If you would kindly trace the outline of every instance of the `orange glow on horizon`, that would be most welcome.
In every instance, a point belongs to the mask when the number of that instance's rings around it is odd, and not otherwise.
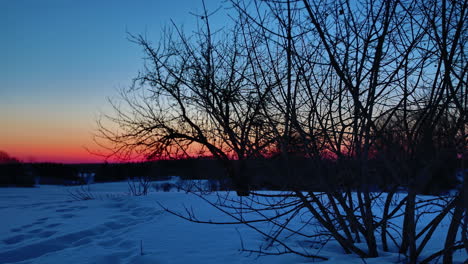
[[[27,148],[23,147],[9,148],[4,148],[0,150],[4,151],[10,156],[18,159],[23,162],[41,162],[64,163],[99,163],[104,161],[104,158],[90,153],[84,148],[68,147],[50,147],[42,148],[38,147],[34,148]]]
[[[97,149],[97,145],[93,142],[91,133],[95,130],[94,124],[92,118],[79,117],[80,112],[73,112],[71,108],[66,108],[62,109],[55,109],[50,114],[43,109],[24,109],[12,115],[5,114],[0,114],[0,122],[4,125],[0,131],[0,151],[4,151],[10,156],[18,159],[23,162],[42,162],[65,163],[99,163],[104,161],[104,158],[90,153],[85,148]]]
[[[25,137],[11,137],[3,142],[0,142],[0,151],[4,151],[10,156],[18,159],[23,162],[42,162],[65,163],[99,163],[104,161],[104,158],[91,153],[85,148],[96,148],[90,137],[86,137],[73,134],[63,134],[60,137],[51,135],[47,136],[35,134],[33,136]]]

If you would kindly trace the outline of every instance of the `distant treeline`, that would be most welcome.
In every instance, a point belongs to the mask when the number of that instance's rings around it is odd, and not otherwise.
[[[384,160],[373,159],[369,163],[369,175],[367,179],[362,179],[360,171],[360,165],[357,161],[349,160],[337,160],[323,159],[317,160],[294,157],[286,162],[280,158],[258,159],[253,159],[241,161],[230,161],[227,167],[234,168],[247,177],[243,178],[250,189],[267,189],[274,190],[298,188],[306,190],[321,191],[331,188],[338,191],[341,187],[356,187],[365,183],[375,190],[384,190],[398,186],[404,187],[410,179],[401,178],[395,173],[395,168],[388,169]],[[170,176],[179,176],[184,179],[211,179],[226,180],[228,174],[226,165],[211,159],[187,159],[183,160],[164,160],[152,162],[132,163],[73,164],[39,163],[16,163],[0,164],[0,186],[32,186],[36,183],[45,184],[82,184],[83,180],[79,177],[79,173],[94,173],[94,182],[124,181],[130,178],[141,177],[147,177],[153,180],[164,179]],[[419,192],[428,194],[444,192],[456,186],[456,172],[458,163],[457,159],[446,159],[434,163],[428,171],[430,181],[421,183]],[[413,168],[415,172],[414,177],[418,177],[417,173],[419,164],[415,161],[407,161],[406,169]]]
[[[218,178],[224,174],[224,170],[216,161],[210,160],[204,160],[193,159],[189,160],[167,160],[152,162],[128,163],[76,164],[44,163],[23,163],[16,161],[5,163],[0,163],[0,186],[33,186],[38,183],[43,184],[54,184],[65,185],[82,184],[84,180],[78,176],[83,173],[90,174],[94,174],[94,182],[103,182],[122,181],[133,178],[142,177],[148,177],[154,180],[164,179],[170,176],[179,176],[185,179],[197,179]]]

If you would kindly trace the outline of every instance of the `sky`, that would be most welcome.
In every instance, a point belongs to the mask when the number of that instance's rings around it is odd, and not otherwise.
[[[157,43],[161,36],[162,29],[170,24],[171,19],[189,33],[195,29],[196,19],[190,12],[198,13],[202,12],[202,2],[194,0],[135,0],[131,1],[115,0],[0,0],[0,150],[25,162],[50,162],[75,163],[102,162],[103,158],[89,153],[87,149],[100,150],[91,138],[96,129],[96,121],[101,113],[108,113],[110,109],[107,99],[117,96],[117,89],[128,87],[132,80],[143,67],[143,54],[141,48],[128,40],[128,33],[137,34],[145,34],[153,43]],[[224,2],[217,0],[205,0],[208,10],[214,10],[222,6]],[[220,17],[214,23],[224,23]]]

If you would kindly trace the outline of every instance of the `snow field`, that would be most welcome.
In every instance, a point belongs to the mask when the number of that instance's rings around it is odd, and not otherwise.
[[[129,263],[294,263],[311,263],[315,260],[289,254],[277,256],[260,256],[240,251],[242,242],[246,249],[257,249],[265,241],[261,235],[243,225],[216,225],[192,223],[168,213],[161,208],[158,203],[172,210],[184,213],[186,208],[194,211],[201,220],[233,221],[196,196],[182,192],[151,192],[146,196],[129,196],[127,182],[90,185],[90,189],[95,199],[80,201],[71,199],[69,192],[80,187],[43,186],[36,188],[4,188],[0,190],[0,263]],[[344,254],[336,242],[332,241],[323,246],[295,236],[288,238],[298,248],[306,248],[330,259],[323,263],[364,263],[358,257]],[[380,258],[367,259],[365,263],[399,263],[402,257],[395,253],[380,252]],[[448,224],[444,223],[431,241],[428,250],[437,250],[443,243]],[[457,251],[454,255],[455,263],[462,263],[467,257],[465,251]],[[269,226],[265,224],[257,224],[264,230],[268,230]],[[215,195],[207,196],[215,199]],[[302,224],[299,219],[297,225]],[[430,251],[423,255],[430,255]]]

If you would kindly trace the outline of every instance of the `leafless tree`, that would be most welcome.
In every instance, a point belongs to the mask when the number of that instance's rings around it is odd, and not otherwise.
[[[271,93],[271,88],[252,83],[253,65],[248,60],[245,49],[250,47],[243,47],[239,26],[224,32],[211,32],[210,15],[206,12],[199,16],[203,23],[195,36],[189,38],[175,26],[173,31],[167,31],[163,42],[155,49],[143,35],[131,36],[131,39],[142,47],[147,55],[145,69],[135,80],[135,85],[129,90],[121,91],[121,102],[111,102],[117,116],[106,116],[107,120],[118,124],[120,131],[112,131],[102,123],[99,123],[99,137],[109,149],[112,155],[119,155],[124,158],[129,158],[136,154],[150,160],[165,158],[183,158],[210,155],[224,164],[230,176],[235,182],[239,194],[247,194],[247,179],[244,175],[242,161],[250,157],[261,155],[272,143],[263,124],[262,110]],[[229,160],[238,160],[240,165],[233,165]]]
[[[233,26],[213,32],[208,11],[196,16],[201,25],[195,35],[188,37],[176,26],[166,32],[163,41],[155,48],[143,35],[131,36],[132,40],[143,47],[146,58],[145,69],[135,80],[134,86],[121,92],[122,101],[111,103],[116,113],[103,119],[117,125],[120,130],[113,130],[104,123],[99,123],[99,139],[113,154],[128,158],[138,154],[146,159],[178,158],[208,155],[220,161],[233,181],[239,197],[226,196],[216,202],[200,197],[233,218],[235,223],[245,224],[265,236],[268,242],[256,253],[267,254],[293,253],[314,258],[325,258],[307,250],[299,250],[290,245],[286,238],[292,234],[323,244],[332,239],[338,242],[346,253],[353,253],[363,258],[378,256],[378,233],[384,251],[389,251],[388,238],[407,256],[410,263],[427,262],[443,254],[444,263],[451,263],[453,250],[468,246],[465,231],[462,240],[457,240],[457,234],[467,223],[466,183],[456,196],[437,200],[438,209],[428,209],[433,200],[418,199],[418,194],[434,179],[438,167],[443,167],[446,160],[461,160],[460,168],[465,168],[467,141],[467,73],[468,67],[466,50],[468,1],[424,1],[420,0],[386,1],[319,0],[251,1],[231,0]],[[250,189],[248,163],[251,159],[264,159],[276,156],[280,165],[273,175],[289,180],[284,192],[264,193]],[[451,221],[444,248],[422,260],[421,254],[440,223],[451,215]],[[391,184],[382,191],[375,191],[376,172],[389,174]],[[307,159],[306,174],[299,177],[294,165],[297,156]],[[293,228],[290,223],[306,214],[310,219],[301,228]],[[179,216],[197,222],[211,222],[198,219],[191,211],[182,214],[166,209]],[[428,214],[434,217],[424,226],[418,226],[418,218]],[[400,213],[404,219],[402,227],[394,226],[393,221]],[[256,225],[265,222],[273,226],[267,233]],[[404,198],[396,199],[396,193],[402,187],[408,192]],[[383,196],[381,215],[375,210]],[[364,240],[367,251],[355,245]],[[276,244],[278,251],[270,250]],[[442,177],[454,172],[446,171]]]

